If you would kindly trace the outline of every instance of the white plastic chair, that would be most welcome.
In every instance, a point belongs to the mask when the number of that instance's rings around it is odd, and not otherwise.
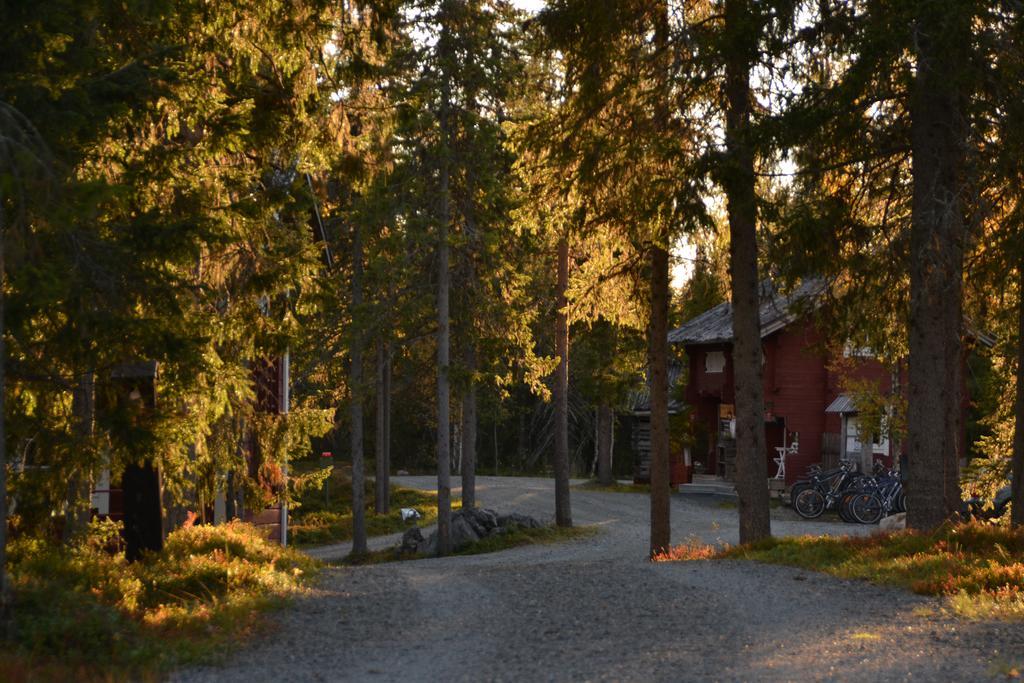
[[[789,455],[795,455],[798,451],[799,441],[794,441],[787,447],[775,447],[779,457],[773,458],[778,467],[777,472],[774,478],[780,480],[785,479],[785,466],[786,460]]]

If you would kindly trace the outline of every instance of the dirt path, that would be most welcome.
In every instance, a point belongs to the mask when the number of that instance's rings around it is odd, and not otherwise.
[[[739,562],[652,564],[646,561],[648,501],[644,495],[572,491],[575,522],[602,526],[599,536],[562,545],[526,547],[497,554],[328,570],[319,590],[277,616],[281,628],[256,647],[233,655],[223,666],[180,672],[175,681],[370,680],[390,681],[483,680],[897,680],[975,680],[1000,676],[1009,666],[1024,663],[1024,627],[1010,624],[972,623],[941,615],[936,600],[792,569]],[[553,509],[551,482],[537,479],[482,477],[478,496],[483,506],[549,518]],[[676,496],[673,501],[673,540],[678,543],[693,535],[707,541],[736,541],[736,510]],[[776,510],[772,526],[775,534],[832,533],[862,530],[845,524],[800,522],[787,510]],[[432,488],[430,478],[402,478],[401,485]]]

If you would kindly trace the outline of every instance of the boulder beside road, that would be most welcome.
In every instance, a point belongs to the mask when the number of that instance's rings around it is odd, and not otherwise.
[[[459,509],[452,513],[450,530],[452,550],[461,550],[487,537],[503,534],[518,528],[539,528],[543,525],[535,518],[519,513],[500,515],[492,510],[484,508]],[[399,552],[405,554],[414,554],[435,555],[437,551],[437,531],[432,533],[425,539],[419,527],[413,527],[406,531],[398,548]]]
[[[879,531],[891,531],[902,530],[906,528],[906,513],[902,512],[884,517],[879,523]]]

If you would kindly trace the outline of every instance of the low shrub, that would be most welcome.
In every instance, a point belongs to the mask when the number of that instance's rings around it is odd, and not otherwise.
[[[135,678],[192,660],[205,659],[257,624],[259,612],[286,596],[303,590],[307,577],[316,573],[317,563],[300,552],[270,543],[251,525],[235,522],[221,526],[193,526],[170,533],[164,551],[130,564],[119,554],[108,553],[111,531],[110,523],[94,524],[83,541],[71,547],[56,546],[37,539],[19,539],[10,546],[9,569],[14,600],[0,658],[0,679]]]
[[[747,545],[719,548],[697,545],[674,548],[662,559],[675,560],[704,559],[745,559],[822,571],[843,578],[865,580],[904,587],[920,594],[942,596],[957,613],[974,618],[997,617],[1024,618],[1024,530],[977,523],[944,526],[931,533],[908,531],[859,537],[819,537],[773,538]]]
[[[652,561],[662,562],[701,560],[714,559],[720,556],[722,549],[714,545],[707,544],[695,537],[689,537],[685,543],[670,548],[664,552],[656,554],[652,557]]]

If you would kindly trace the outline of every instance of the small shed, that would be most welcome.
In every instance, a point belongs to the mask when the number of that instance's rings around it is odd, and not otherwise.
[[[645,383],[641,388],[634,392],[630,398],[631,410],[629,420],[632,448],[634,456],[634,483],[650,483],[650,460],[651,456],[650,441],[650,383]],[[673,487],[688,482],[690,478],[689,462],[687,462],[687,453],[670,451],[670,483]],[[673,396],[672,388],[679,384],[682,366],[672,363],[668,369],[668,383],[670,388],[669,401],[669,416],[678,415],[684,408],[683,404]]]

